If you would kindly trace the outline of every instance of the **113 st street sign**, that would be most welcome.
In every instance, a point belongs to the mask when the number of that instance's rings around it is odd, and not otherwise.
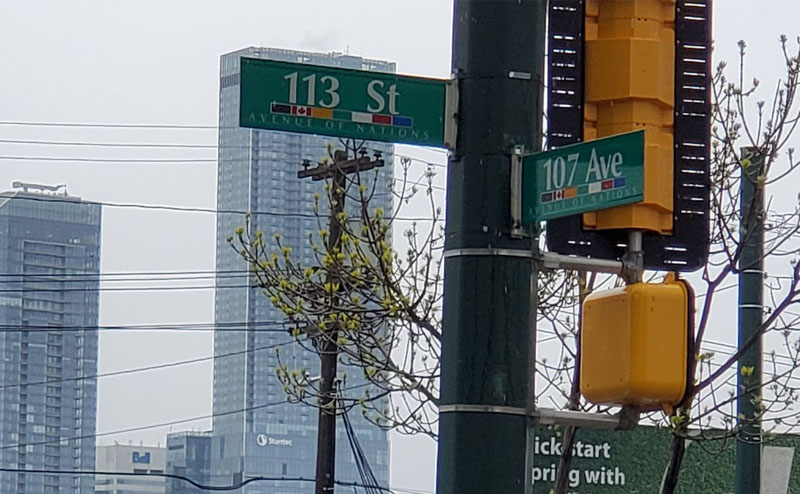
[[[242,58],[240,78],[240,127],[317,134],[331,136],[432,146],[445,146],[445,110],[447,81],[443,80],[403,76],[390,73],[363,71],[260,59]]]
[[[524,156],[522,168],[522,221],[527,224],[550,219],[610,208],[643,200],[644,130],[632,132],[562,147],[552,151]]]

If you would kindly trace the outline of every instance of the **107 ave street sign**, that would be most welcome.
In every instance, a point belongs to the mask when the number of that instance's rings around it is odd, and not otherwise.
[[[390,73],[363,71],[260,59],[242,58],[240,77],[240,126],[252,128],[316,134],[379,141],[435,146],[445,146],[445,109],[447,80],[402,76]]]
[[[522,223],[530,223],[643,201],[644,130],[632,132],[563,147],[551,151],[524,156],[522,168]]]

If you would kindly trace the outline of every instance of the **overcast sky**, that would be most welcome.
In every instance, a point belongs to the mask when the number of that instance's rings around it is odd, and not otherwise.
[[[267,1],[141,0],[18,0],[0,0],[0,122],[139,124],[215,126],[217,121],[219,55],[251,45],[326,52],[335,51],[398,62],[398,72],[443,77],[449,75],[452,2],[436,0],[271,0]],[[171,205],[214,209],[216,192],[215,149],[173,149],[72,147],[0,143],[0,189],[9,188],[13,180],[51,184],[67,183],[70,194],[102,202]],[[105,208],[103,213],[102,272],[214,271],[214,214]],[[104,379],[99,381],[99,433],[209,414],[211,410],[211,362],[170,369]],[[765,81],[773,80],[780,66],[777,38],[781,32],[796,38],[799,8],[796,0],[717,0],[715,15],[717,58],[732,59],[738,38],[748,40],[750,72]],[[101,325],[204,323],[213,322],[213,290],[197,289],[184,291],[102,292]],[[213,355],[211,332],[118,332],[101,336],[100,372]],[[94,143],[155,143],[216,145],[214,129],[136,129],[0,125],[0,140],[68,141]],[[433,491],[435,445],[425,438],[392,437],[392,485]],[[163,445],[166,428],[101,438]],[[190,163],[86,163],[79,158],[208,160]],[[443,162],[442,154],[403,146],[402,153]],[[71,161],[12,160],[8,157],[76,158]],[[173,428],[209,428],[208,419]],[[212,286],[212,278],[185,282],[194,287]],[[131,286],[108,283],[104,287]],[[162,285],[177,286],[176,280]]]

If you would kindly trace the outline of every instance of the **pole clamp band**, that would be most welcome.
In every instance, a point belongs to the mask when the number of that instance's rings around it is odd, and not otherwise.
[[[445,258],[458,257],[488,256],[493,257],[505,257],[520,258],[532,260],[535,259],[534,253],[531,251],[525,250],[485,248],[466,248],[462,249],[452,249],[446,250],[443,254]]]
[[[449,405],[443,405],[439,406],[439,413],[463,412],[464,413],[486,413],[510,415],[525,416],[532,416],[534,415],[523,408],[505,406],[483,405],[455,404],[451,404]]]

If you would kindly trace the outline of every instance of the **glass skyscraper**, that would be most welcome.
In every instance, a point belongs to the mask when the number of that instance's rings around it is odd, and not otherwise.
[[[296,177],[303,160],[319,161],[326,153],[326,143],[339,144],[335,138],[239,128],[239,61],[242,56],[394,73],[396,64],[336,53],[323,54],[264,48],[248,48],[221,56],[219,118],[218,208],[216,246],[217,287],[215,299],[215,342],[212,457],[212,477],[217,485],[238,482],[252,476],[314,478],[317,434],[317,409],[306,405],[283,403],[285,395],[276,376],[278,361],[274,349],[264,350],[268,346],[291,341],[289,333],[263,330],[279,328],[283,316],[257,288],[243,288],[245,278],[229,276],[247,270],[247,265],[228,243],[227,238],[245,223],[244,215],[237,211],[251,211],[250,226],[252,232],[262,231],[267,239],[280,232],[284,244],[293,247],[293,255],[308,265],[314,260],[307,235],[320,229],[316,219],[310,216],[314,192],[324,194],[322,183]],[[388,487],[388,433],[365,421],[357,409],[352,418],[357,436],[381,485]],[[362,482],[341,424],[337,434],[336,481]],[[313,493],[313,482],[251,482],[242,493]],[[309,369],[315,375],[319,373],[319,357],[294,344],[281,348],[281,356]],[[392,145],[370,143],[369,148],[383,151],[386,164],[380,171],[380,183],[391,181]],[[390,211],[392,195],[383,187],[371,204]],[[247,331],[225,331],[227,327],[247,328]],[[348,388],[356,383],[348,377]]]
[[[96,378],[97,368],[98,338],[97,334],[101,207],[66,195],[64,188],[15,183],[21,190],[0,194],[0,272],[4,281],[0,296],[0,354],[3,358],[0,371],[0,457],[5,468],[60,470],[93,470],[95,466]],[[94,494],[93,476],[50,475],[37,473],[1,472],[0,491],[5,494]]]

